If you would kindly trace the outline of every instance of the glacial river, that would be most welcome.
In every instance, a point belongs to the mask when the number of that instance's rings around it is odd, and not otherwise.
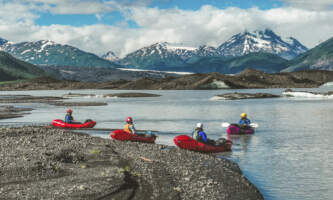
[[[247,178],[257,186],[266,199],[283,200],[288,199],[299,200],[332,199],[333,193],[333,99],[319,98],[294,98],[262,99],[227,101],[211,101],[210,98],[215,95],[230,92],[265,92],[277,94],[281,94],[284,89],[267,89],[265,90],[221,90],[199,91],[141,91],[163,95],[156,98],[103,98],[99,97],[87,98],[74,98],[69,101],[94,101],[107,102],[108,106],[92,107],[72,107],[75,119],[82,121],[89,118],[97,121],[96,128],[123,128],[125,117],[133,116],[137,129],[147,129],[160,131],[157,143],[173,145],[173,137],[180,134],[190,134],[198,121],[202,122],[209,137],[215,139],[221,137],[227,138],[226,129],[221,127],[222,121],[231,123],[239,121],[239,113],[246,112],[252,121],[258,123],[259,127],[254,135],[232,137],[233,143],[232,152],[217,155],[221,157],[232,160],[238,164]],[[10,125],[38,123],[49,123],[56,118],[63,118],[67,108],[41,104],[18,104],[19,106],[36,108],[29,115],[15,119],[0,120],[0,126]],[[16,91],[14,92],[0,92],[0,94],[23,94],[60,96],[70,91]],[[130,91],[94,90],[71,91],[71,92],[97,94],[107,94],[117,92],[128,92]],[[89,134],[108,138],[109,132],[96,131]],[[333,87],[324,87],[317,89],[303,89],[309,91],[326,91],[333,90]]]

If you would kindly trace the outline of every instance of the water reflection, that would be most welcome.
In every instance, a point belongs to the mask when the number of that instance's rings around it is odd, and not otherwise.
[[[244,154],[247,150],[248,145],[251,141],[252,137],[252,135],[232,135],[228,134],[227,139],[232,141],[233,143],[233,145],[237,146],[241,146],[241,150]]]

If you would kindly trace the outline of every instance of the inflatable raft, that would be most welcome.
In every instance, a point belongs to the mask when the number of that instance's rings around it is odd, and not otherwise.
[[[120,129],[118,130],[113,131],[110,133],[110,137],[116,140],[129,141],[134,141],[148,143],[154,143],[156,139],[156,135],[152,134],[153,135],[147,134],[133,134],[123,131],[125,130]]]
[[[193,139],[193,138],[186,135],[179,135],[181,136],[176,136],[174,139],[174,143],[180,148],[194,151],[208,153],[215,153],[219,152],[230,151],[231,150],[232,142],[229,140],[228,140],[222,145],[214,146],[216,145],[210,145],[203,143],[197,141]]]
[[[56,127],[67,128],[75,129],[86,128],[92,128],[96,125],[96,121],[89,121],[84,123],[78,124],[74,124],[66,123],[62,120],[61,119],[57,119],[52,121],[52,125]]]
[[[232,124],[228,127],[227,132],[229,134],[252,134],[256,131],[255,130],[253,127],[249,127],[245,129],[241,128],[236,124]]]

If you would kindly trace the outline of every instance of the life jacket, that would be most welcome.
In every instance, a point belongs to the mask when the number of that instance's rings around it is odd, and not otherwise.
[[[198,141],[199,139],[199,134],[200,130],[195,130],[193,133],[193,138]]]
[[[71,123],[74,119],[70,114],[66,114],[65,119],[66,124],[67,123]]]
[[[132,125],[130,124],[126,124],[124,128],[124,131],[130,133],[132,133],[131,130],[130,126]]]

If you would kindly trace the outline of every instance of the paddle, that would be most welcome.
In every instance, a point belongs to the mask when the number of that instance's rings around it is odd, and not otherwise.
[[[231,124],[227,122],[224,122],[220,125],[223,127],[229,127],[230,125]],[[254,128],[258,128],[260,126],[256,123],[251,123],[250,126]]]
[[[229,127],[230,125],[230,123],[226,122],[224,122],[220,125],[223,127]]]

